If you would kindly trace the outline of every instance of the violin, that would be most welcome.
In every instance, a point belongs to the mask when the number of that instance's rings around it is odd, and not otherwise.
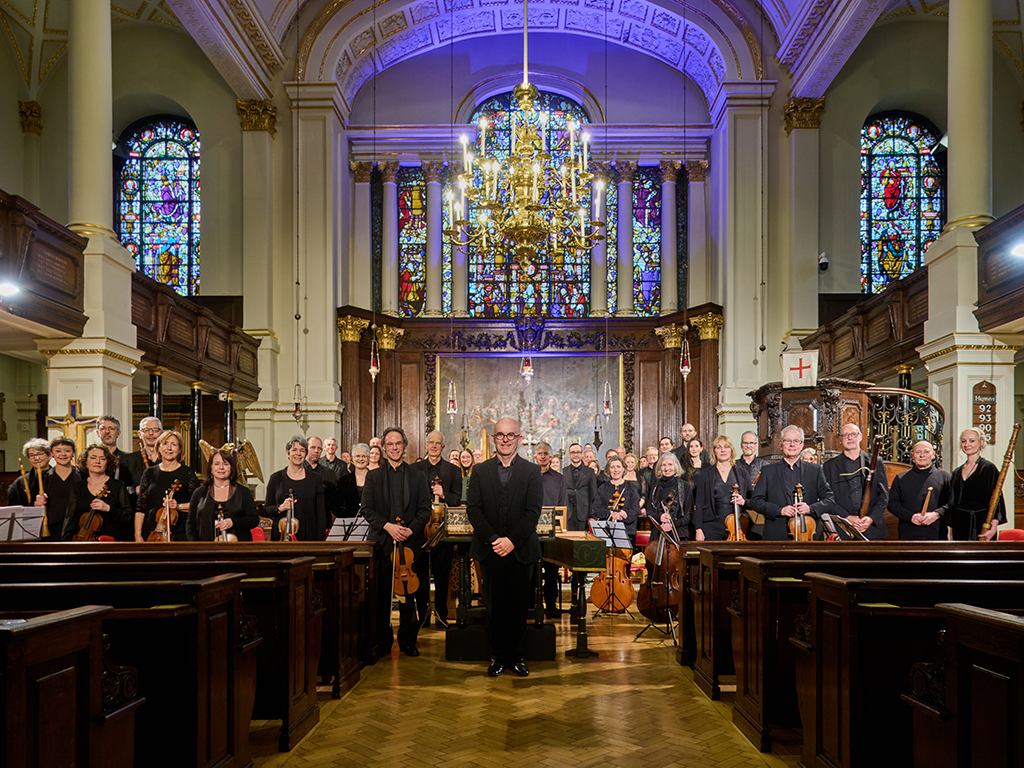
[[[89,512],[81,514],[79,521],[79,528],[72,541],[96,541],[100,531],[104,523],[102,515],[95,509],[90,508]],[[110,491],[109,486],[106,482],[93,496],[97,499],[102,499],[107,497]]]
[[[663,530],[657,540],[650,543],[644,550],[647,574],[647,579],[640,587],[637,598],[637,606],[642,615],[650,621],[670,621],[678,606],[679,594],[679,534],[671,514],[676,502],[674,493],[670,493],[665,502],[662,503],[663,511],[669,513],[671,533]],[[652,525],[658,525],[657,520],[652,520]]]
[[[296,534],[299,528],[299,520],[295,518],[294,513],[295,501],[293,493],[290,489],[288,498],[291,502],[285,516],[279,519],[278,526],[281,536],[281,541],[297,542]]]
[[[799,513],[789,521],[789,529],[791,534],[796,541],[812,541],[816,527],[816,521],[811,516]],[[803,501],[803,489],[802,484],[797,483],[794,492],[794,507]]]
[[[402,542],[395,541],[392,554],[393,572],[393,595],[397,597],[400,602],[404,602],[405,598],[415,594],[419,589],[419,580],[413,569],[414,552],[411,547],[404,546]],[[395,525],[402,525],[401,517],[396,517]]]
[[[235,534],[231,533],[227,530],[222,530],[215,528],[215,541],[225,543],[234,542],[238,542],[238,538]],[[217,512],[217,522],[224,521],[223,505],[222,503],[218,503]]]
[[[634,591],[629,576],[630,551],[609,547],[606,554],[606,570],[598,575],[591,586],[590,601],[599,610],[618,613],[626,610],[634,601]],[[622,502],[622,489],[615,489],[609,508],[609,513],[617,511]]]
[[[170,508],[169,504],[174,494],[182,487],[180,480],[175,480],[165,494],[163,506],[157,513],[155,529],[147,536],[147,542],[171,542],[173,538],[172,526],[176,525],[178,518],[178,510]]]
[[[745,515],[741,515],[739,505],[740,504],[733,502],[733,513],[726,518],[726,527],[728,532],[727,541],[747,541],[746,532],[749,526],[749,518]],[[733,484],[732,489],[732,496],[739,495],[739,488],[738,484]]]
[[[424,529],[425,536],[428,542],[432,541],[437,532],[441,527],[444,521],[446,505],[436,499],[431,508],[430,518]]]

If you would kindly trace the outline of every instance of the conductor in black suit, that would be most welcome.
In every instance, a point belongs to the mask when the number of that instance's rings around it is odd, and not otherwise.
[[[541,558],[541,547],[536,531],[542,503],[543,483],[539,467],[519,456],[520,425],[512,419],[502,418],[495,425],[493,434],[496,456],[475,466],[469,482],[467,494],[467,512],[474,531],[469,555],[482,564],[492,660],[487,673],[493,677],[500,676],[507,666],[518,676],[527,676],[529,671],[522,657],[522,648],[531,596],[531,579],[535,565]]]
[[[833,504],[833,494],[825,479],[821,466],[799,459],[804,445],[804,434],[802,429],[793,424],[782,429],[780,438],[783,461],[764,466],[749,502],[751,508],[765,516],[763,539],[768,540],[785,540],[789,539],[788,520],[799,514],[810,515],[817,520],[823,512],[829,512]],[[803,500],[794,505],[795,485],[802,484]]]
[[[378,468],[367,473],[361,499],[361,511],[374,534],[376,567],[378,575],[376,644],[378,653],[389,654],[393,641],[391,625],[392,573],[391,555],[397,541],[411,550],[415,559],[407,565],[414,568],[416,558],[423,556],[424,528],[430,517],[431,503],[427,477],[402,461],[408,441],[404,431],[396,426],[383,432],[383,449],[386,460]],[[417,639],[420,622],[417,617],[415,596],[411,593],[399,606],[398,644],[401,651],[409,656],[418,656]]]

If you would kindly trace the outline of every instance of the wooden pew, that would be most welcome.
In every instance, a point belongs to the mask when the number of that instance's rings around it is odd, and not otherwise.
[[[736,649],[736,692],[733,704],[733,722],[749,740],[763,751],[770,751],[770,724],[794,726],[800,723],[795,682],[796,650],[787,640],[792,636],[801,636],[796,626],[809,620],[810,581],[805,574],[827,570],[832,575],[855,578],[930,579],[945,580],[1017,578],[1024,580],[1024,557],[982,558],[965,554],[927,557],[891,559],[874,557],[834,559],[830,558],[778,559],[740,558],[740,596],[733,620],[737,627],[733,637],[742,638]]]
[[[111,654],[138,670],[139,689],[148,702],[139,712],[134,737],[135,752],[141,763],[150,766],[213,768],[244,768],[253,764],[249,752],[249,728],[256,686],[256,648],[261,639],[253,634],[254,623],[242,614],[240,587],[244,574],[237,573],[187,581],[52,582],[0,585],[0,603],[4,608],[4,616],[33,614],[103,600],[114,608],[103,620],[103,631],[109,635]],[[111,744],[122,751],[125,740]]]
[[[928,662],[928,653],[912,669],[911,683],[912,693],[903,697],[913,709],[913,765],[934,768],[953,768],[957,766],[1020,766],[1024,757],[1024,643],[1024,621],[1021,617],[964,604],[945,603],[936,606],[946,620],[935,663]]]
[[[136,710],[146,701],[135,693],[135,670],[111,664],[104,651],[102,621],[112,612],[109,606],[88,605],[25,619],[0,620],[0,719],[4,726],[0,742],[0,764],[7,766],[104,766],[108,768],[130,768],[134,762],[133,751]],[[115,685],[107,692],[106,679]]]
[[[149,556],[146,560],[125,560],[103,557],[102,545],[96,545],[91,559],[83,560],[79,552],[64,556],[58,552],[42,553],[31,559],[6,553],[0,556],[0,566],[8,583],[42,582],[58,572],[63,581],[149,581],[216,576],[229,571],[245,571],[241,586],[245,609],[256,618],[263,641],[257,648],[258,673],[253,717],[261,719],[282,719],[278,749],[288,752],[319,720],[316,684],[316,670],[319,658],[323,609],[320,591],[313,586],[313,557],[265,559],[259,557],[260,548],[252,548],[254,558],[202,559]],[[165,545],[168,554],[177,547]]]
[[[364,542],[294,542],[290,543],[244,542],[225,544],[198,542],[175,542],[171,549],[164,544],[112,543],[67,543],[20,545],[0,545],[0,559],[37,560],[40,553],[88,559],[98,552],[112,559],[132,559],[156,555],[174,558],[212,558],[228,560],[239,559],[314,556],[313,578],[323,597],[324,614],[318,673],[332,684],[332,698],[338,698],[358,682],[360,673],[359,634],[365,630],[361,623],[375,601],[366,599],[368,586],[372,578],[372,545]]]
[[[811,588],[810,638],[788,638],[797,649],[796,682],[804,734],[803,765],[829,765],[845,768],[868,764],[882,768],[902,768],[912,763],[911,737],[912,718],[910,709],[902,701],[914,662],[934,655],[936,633],[944,626],[944,613],[934,606],[944,600],[969,600],[989,608],[1020,609],[1024,581],[986,580],[859,579],[808,573]]]

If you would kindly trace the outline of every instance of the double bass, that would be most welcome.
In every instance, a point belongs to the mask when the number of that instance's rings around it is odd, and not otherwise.
[[[175,493],[182,487],[180,480],[175,480],[165,494],[163,506],[156,514],[156,526],[147,538],[147,542],[171,542],[173,538],[172,527],[177,524],[179,510],[170,508],[169,504]]]
[[[750,522],[748,516],[740,514],[739,504],[733,501],[733,513],[726,518],[726,527],[728,532],[727,541],[747,541],[746,534]],[[739,494],[739,488],[738,484],[733,484],[732,489],[732,495],[735,496]]]
[[[789,530],[793,537],[797,541],[812,541],[816,526],[816,522],[814,518],[809,515],[797,513],[798,514],[789,521]],[[803,484],[797,483],[794,490],[794,507],[803,502]]]
[[[612,612],[624,612],[634,601],[634,591],[629,576],[630,551],[612,547],[606,549],[606,570],[598,575],[591,586],[590,601],[599,611]],[[612,497],[609,513],[617,511],[622,503],[622,489],[616,489]]]
[[[79,528],[72,540],[75,541],[96,541],[104,523],[103,517],[97,510],[90,508],[89,512],[81,514],[79,521]],[[110,491],[108,483],[104,483],[94,496],[97,499],[102,499],[107,497]]]
[[[675,494],[671,492],[662,504],[663,511],[669,513],[671,532],[662,530],[657,541],[652,541],[644,550],[647,574],[647,579],[640,587],[637,598],[637,606],[642,615],[652,622],[664,620],[670,622],[678,606],[679,594],[679,534],[671,514],[675,501]],[[652,525],[659,525],[657,519],[652,519]]]

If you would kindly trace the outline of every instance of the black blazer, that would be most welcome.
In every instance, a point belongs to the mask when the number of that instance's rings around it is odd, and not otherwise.
[[[858,515],[863,498],[854,498],[850,490],[849,478],[842,475],[841,468],[841,458],[844,454],[839,454],[822,465],[826,480],[833,492],[832,514],[842,517]],[[888,538],[888,531],[884,518],[884,514],[889,498],[885,462],[879,458],[868,510],[868,515],[874,523],[863,533],[868,539],[877,540]],[[861,449],[859,460],[863,467],[870,468],[871,455]],[[840,530],[840,539],[848,538]],[[867,476],[866,470],[862,475]]]
[[[575,485],[573,481],[571,464],[563,468],[562,474],[565,477],[569,504],[567,526],[569,530],[578,531],[586,531],[588,526],[588,519],[595,516],[594,505],[597,499],[598,477],[587,465],[581,465],[579,473],[579,484]]]
[[[780,514],[780,510],[786,506],[792,505],[793,501],[786,492],[782,477],[783,461],[764,466],[749,502],[751,509],[764,515],[764,540],[785,540],[789,538],[788,519]],[[822,513],[829,513],[833,504],[833,494],[825,479],[822,468],[817,464],[800,461],[802,468],[801,482],[803,489],[803,500],[810,508],[811,516],[818,519]]]
[[[388,475],[391,465],[386,463],[368,472],[361,496],[361,513],[369,522],[374,541],[388,553],[393,549],[393,539],[384,530],[384,525],[399,518],[404,526],[412,529],[412,535],[406,543],[417,551],[423,542],[423,531],[431,513],[431,498],[426,476],[406,463],[402,471],[405,479],[402,499],[392,499]]]
[[[428,459],[423,459],[411,465],[414,469],[422,472],[428,479],[428,491],[436,476],[439,480],[444,492],[441,501],[449,506],[457,506],[461,504],[462,488],[462,478],[460,470],[442,457],[436,465],[431,465]],[[433,502],[433,494],[430,498]]]
[[[513,553],[519,562],[526,564],[540,561],[542,553],[536,530],[543,499],[543,484],[540,467],[517,455],[513,462],[507,488],[509,496],[507,514],[501,515],[499,508],[499,498],[502,488],[498,475],[498,458],[494,457],[474,466],[468,488],[467,513],[474,530],[470,551],[471,558],[482,562],[493,554],[492,543],[499,538],[508,537],[514,545]]]

